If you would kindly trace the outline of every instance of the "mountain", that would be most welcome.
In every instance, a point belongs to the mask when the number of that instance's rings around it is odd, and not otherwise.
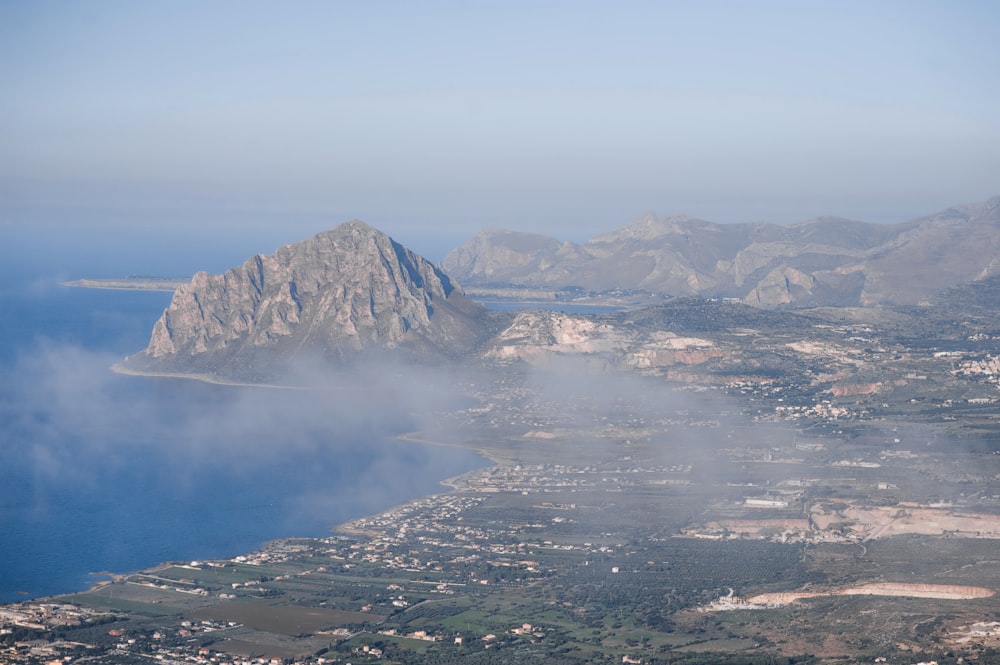
[[[343,363],[368,350],[387,350],[410,359],[449,358],[468,352],[481,342],[488,330],[489,315],[484,308],[465,297],[461,289],[442,271],[380,232],[357,220],[298,243],[283,246],[271,255],[258,255],[221,275],[195,274],[191,282],[176,289],[171,303],[154,326],[148,348],[123,362],[124,371],[198,374],[219,380],[258,381],[270,378],[288,361],[305,355]]]
[[[1000,270],[1000,196],[981,204],[955,207],[907,223],[884,225],[827,217],[787,226],[763,223],[717,224],[684,216],[660,217],[650,214],[627,227],[595,237],[581,245],[539,235],[497,230],[483,231],[444,258],[442,268],[469,286],[564,289],[575,288],[598,292],[622,289],[686,296],[737,298],[757,307],[913,304],[942,289],[983,278]]]
[[[783,306],[835,306],[845,311],[867,305],[902,306],[908,323],[896,332],[901,335],[919,321],[944,330],[958,313],[947,301],[980,292],[953,288],[974,283],[994,289],[1000,263],[1000,197],[979,205],[958,207],[903,224],[879,225],[827,217],[795,225],[751,224],[721,225],[685,217],[646,217],[632,225],[576,245],[540,235],[489,229],[448,255],[444,265],[472,283],[556,289],[637,290],[692,296],[672,299],[668,306],[606,316],[576,316],[554,312],[493,313],[470,300],[446,273],[361,221],[349,222],[304,241],[279,248],[273,255],[258,255],[219,276],[202,272],[180,287],[154,327],[147,349],[124,360],[120,370],[146,373],[193,374],[216,380],[258,383],[276,379],[292,364],[320,360],[345,364],[372,354],[421,361],[474,357],[494,361],[546,362],[571,356],[592,365],[684,374],[690,366],[721,376],[750,376],[767,367],[786,366],[790,347],[774,346],[773,359],[763,361],[758,341],[750,350],[743,345],[759,331],[772,341],[799,325],[812,331],[786,343],[809,349],[820,326],[762,310]],[[990,314],[968,311],[963,320],[973,335],[991,335]],[[869,316],[850,313],[860,321]]]

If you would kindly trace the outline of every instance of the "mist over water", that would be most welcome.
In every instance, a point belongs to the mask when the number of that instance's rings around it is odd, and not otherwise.
[[[335,524],[443,489],[439,481],[487,463],[474,454],[395,441],[393,434],[422,427],[421,418],[457,398],[446,387],[403,368],[377,368],[366,374],[334,375],[318,372],[300,378],[315,390],[288,390],[216,386],[187,380],[120,376],[108,370],[113,363],[145,346],[153,322],[169,301],[170,293],[139,293],[67,288],[52,280],[30,277],[15,285],[9,276],[0,291],[0,571],[0,603],[78,590],[93,584],[92,571],[126,572],[165,561],[228,557],[257,548],[278,536],[326,536]]]

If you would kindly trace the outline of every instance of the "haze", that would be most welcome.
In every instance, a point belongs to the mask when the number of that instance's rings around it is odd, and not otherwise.
[[[253,236],[253,251],[268,251],[350,218],[361,218],[435,259],[483,227],[502,226],[578,240],[631,222],[644,212],[683,213],[717,222],[770,221],[784,224],[830,213],[870,221],[900,221],[954,204],[995,196],[1000,178],[1000,96],[994,83],[1000,52],[994,33],[1000,9],[988,2],[756,3],[424,2],[420,3],[114,2],[61,3],[5,2],[0,7],[0,184],[0,211],[5,227],[59,222],[86,233],[150,233],[190,243],[189,233]],[[221,269],[245,256],[242,246],[217,267]]]

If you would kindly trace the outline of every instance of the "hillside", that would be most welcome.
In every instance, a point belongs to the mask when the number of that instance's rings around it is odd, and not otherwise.
[[[678,296],[729,297],[757,307],[804,306],[862,306],[917,303],[934,292],[994,274],[1000,267],[1000,196],[983,203],[955,207],[908,222],[886,226],[828,216],[789,226],[761,223],[722,225],[683,216],[661,218],[651,214],[624,228],[594,237],[581,246],[540,235],[497,230],[483,231],[444,258],[442,268],[468,286],[511,286],[523,288],[576,289],[598,292],[625,289]]]

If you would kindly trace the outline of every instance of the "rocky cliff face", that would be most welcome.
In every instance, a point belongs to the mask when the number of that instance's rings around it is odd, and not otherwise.
[[[678,296],[731,297],[761,308],[785,306],[912,304],[941,289],[984,278],[1000,270],[1000,197],[976,205],[956,207],[904,224],[880,225],[828,217],[788,226],[759,223],[721,225],[681,216],[662,218],[649,215],[631,225],[578,245],[536,235],[497,231],[483,232],[447,256],[442,265],[448,272],[469,285],[561,289],[575,286],[594,291],[633,289]]]
[[[286,245],[270,256],[258,255],[221,275],[197,273],[190,283],[177,289],[170,305],[155,324],[147,350],[125,362],[128,368],[150,371],[190,372],[237,380],[259,380],[268,376],[282,362],[303,353],[341,361],[369,348],[391,349],[415,357],[452,357],[470,351],[485,335],[486,310],[464,297],[460,289],[433,265],[362,222],[353,221],[299,243]]]

